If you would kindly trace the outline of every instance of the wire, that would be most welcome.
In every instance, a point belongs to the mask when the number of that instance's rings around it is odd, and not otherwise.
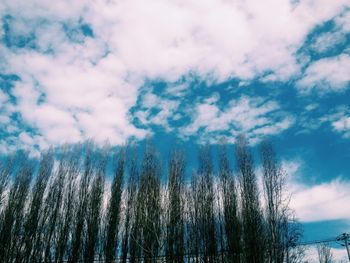
[[[329,238],[325,239],[316,240],[312,240],[298,243],[297,246],[304,246],[318,244],[323,243],[338,242],[336,243],[340,244],[339,241],[343,241],[344,239],[344,238],[348,237],[348,234],[347,234],[343,233],[345,234],[339,235],[336,237]]]
[[[304,246],[316,244],[325,243],[335,242],[338,241],[338,237],[334,237],[332,238],[325,239],[319,240],[314,240],[302,242],[298,243],[297,246]]]

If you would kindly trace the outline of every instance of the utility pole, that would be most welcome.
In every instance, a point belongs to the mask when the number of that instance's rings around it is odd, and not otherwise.
[[[345,241],[345,245],[347,252],[349,261],[350,263],[350,257],[349,246],[348,242],[349,234],[345,234],[344,241]]]
[[[349,261],[350,263],[350,257],[349,242],[350,235],[346,233],[344,233],[338,237],[337,240],[339,241],[343,241],[344,243],[343,247],[344,245],[346,248]]]

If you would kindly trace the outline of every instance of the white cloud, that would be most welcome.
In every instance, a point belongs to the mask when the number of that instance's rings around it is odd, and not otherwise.
[[[173,83],[175,84],[170,84],[166,91],[167,95],[175,97],[181,97],[185,95],[190,89],[190,88],[187,82],[179,84]]]
[[[341,219],[350,220],[350,209],[345,209],[350,202],[350,194],[348,190],[350,187],[350,181],[340,176],[329,181],[310,185],[303,182],[303,178],[307,175],[304,170],[304,162],[300,159],[282,160],[282,166],[287,176],[286,180],[288,193],[291,194],[290,206],[295,212],[297,218],[302,222],[324,221],[331,220],[337,220]]]
[[[331,50],[333,49],[335,45],[342,44],[346,43],[346,36],[350,31],[350,25],[349,21],[350,17],[350,13],[349,11],[345,11],[334,19],[335,27],[331,30],[333,31],[327,31],[320,34],[315,38],[313,42],[310,46],[313,50],[319,53],[323,53]]]
[[[262,3],[258,1],[222,1],[206,0],[199,4],[195,1],[154,1],[150,3],[135,1],[122,1],[115,8],[115,16],[120,18],[115,28],[111,28],[114,43],[119,51],[121,58],[132,72],[141,72],[145,75],[153,77],[177,78],[191,70],[203,75],[214,73],[216,78],[223,80],[231,76],[237,76],[241,78],[250,78],[262,72],[269,70],[281,72],[280,77],[284,80],[299,70],[293,55],[311,27],[338,12],[343,1],[334,2],[328,7],[326,2],[321,3],[320,12],[312,16],[307,13],[311,10],[319,7],[312,1],[305,1],[295,7],[288,1],[266,1]],[[277,10],[272,15],[272,10]]]
[[[297,217],[302,221],[307,222],[340,219],[350,219],[350,213],[349,209],[344,209],[350,202],[350,195],[349,191],[350,186],[350,182],[339,178],[338,178],[328,182],[309,186],[298,184],[293,185],[294,192],[291,201],[291,206],[296,212]]]
[[[316,91],[322,94],[326,93],[339,91],[343,91],[348,88],[350,79],[350,56],[346,54],[343,54],[336,57],[326,58],[317,61],[312,63],[306,70],[303,77],[298,81],[297,85],[301,93],[308,93],[312,91]]]
[[[345,138],[350,138],[350,110],[348,106],[342,105],[340,105],[336,107],[336,108],[332,110],[327,114],[318,119],[314,120],[317,124],[319,124],[314,127],[317,128],[321,125],[325,123],[329,125],[333,130],[335,132],[339,133]]]
[[[344,137],[349,138],[350,138],[350,116],[344,116],[337,120],[332,123],[332,125],[334,130],[343,134]]]
[[[146,126],[153,125],[158,125],[163,127],[167,131],[171,131],[172,127],[169,124],[169,120],[175,120],[179,118],[179,117],[176,113],[180,104],[180,101],[167,99],[158,96],[151,92],[148,92],[143,96],[140,108],[134,115],[141,123],[141,124]],[[152,112],[156,110],[156,113]]]
[[[56,48],[65,47],[64,37],[56,21],[77,22],[79,17],[91,24],[97,39],[108,46],[109,50],[116,54],[128,71],[148,77],[161,77],[175,80],[180,76],[190,71],[194,71],[204,76],[214,72],[215,77],[222,80],[233,75],[243,78],[249,78],[255,75],[268,70],[279,72],[278,76],[284,79],[299,70],[294,57],[294,53],[297,49],[310,29],[318,23],[331,18],[340,12],[347,1],[339,0],[330,2],[324,1],[303,1],[296,5],[287,0],[281,1],[272,0],[261,2],[255,0],[245,1],[227,1],[209,0],[203,1],[199,4],[195,1],[184,1],[180,0],[147,2],[136,0],[120,1],[116,3],[112,1],[79,1],[73,4],[68,1],[62,1],[58,4],[49,5],[44,1],[28,1],[18,9],[18,1],[5,1],[6,11],[13,13],[28,20],[37,17],[48,19],[53,22],[50,26],[39,24],[37,33],[39,44],[48,42]]]
[[[323,53],[333,48],[335,45],[340,44],[346,42],[346,35],[344,32],[340,31],[337,31],[333,32],[327,32],[322,34],[318,37],[315,39],[314,43],[311,44],[311,48],[314,50],[319,53]]]
[[[17,74],[21,79],[17,84],[14,92],[18,98],[18,104],[8,106],[23,116],[24,121],[38,132],[47,143],[58,143],[62,141],[74,141],[91,137],[101,141],[108,138],[114,143],[120,143],[132,136],[142,138],[150,131],[136,128],[130,120],[129,111],[136,103],[140,87],[145,79],[163,79],[168,82],[176,83],[183,75],[192,74],[203,79],[224,81],[233,77],[249,80],[270,71],[274,80],[286,80],[300,71],[295,55],[310,30],[316,25],[339,14],[347,4],[347,0],[323,1],[305,0],[297,4],[287,0],[269,0],[262,2],[258,0],[240,1],[204,0],[199,2],[195,0],[142,1],[138,0],[109,1],[105,0],[62,1],[50,2],[42,0],[21,1],[17,0],[6,0],[1,2],[0,15],[11,15],[11,29],[14,36],[34,36],[31,43],[36,49],[0,46],[1,61],[0,68],[4,73]],[[257,134],[274,134],[287,128],[293,120],[280,117],[276,127],[272,127],[269,119],[253,105],[248,113],[255,116],[246,123],[239,120],[242,116],[235,115],[237,122],[244,131],[259,127]],[[219,126],[209,124],[207,131],[224,129],[230,121],[229,113],[216,112],[215,106],[203,105],[199,111],[208,109],[221,117],[213,122]],[[164,124],[178,104],[165,100],[161,106],[163,110],[150,121],[157,124]],[[92,27],[94,38],[84,37],[79,30],[80,23],[87,23]],[[71,41],[63,26],[73,27],[79,35],[79,41]],[[180,86],[171,93],[179,96],[186,90]],[[207,122],[210,112],[197,115]],[[240,106],[229,105],[234,114]],[[194,131],[198,122],[191,126]],[[269,102],[266,106],[274,107]]]
[[[121,144],[130,136],[141,138],[147,133],[143,130],[137,129],[130,122],[128,118],[128,110],[136,103],[137,93],[137,87],[125,82],[119,75],[118,68],[118,63],[112,63],[115,67],[113,71],[110,67],[112,57],[107,56],[99,62],[99,66],[95,66],[82,58],[78,58],[72,61],[68,61],[71,57],[58,58],[44,55],[33,52],[28,52],[19,56],[13,56],[13,68],[21,76],[22,80],[16,84],[13,93],[18,101],[16,109],[27,123],[38,130],[50,144],[57,144],[65,142],[75,142],[93,137],[97,142],[102,142],[108,139],[112,143]],[[40,96],[44,96],[44,102],[39,105]]]
[[[333,261],[331,262],[348,262],[348,256],[345,248],[337,248],[331,247],[331,252],[333,256]],[[318,255],[316,246],[306,247],[306,254],[307,262],[312,263],[319,263]]]
[[[225,109],[221,109],[215,104],[216,100],[210,100],[203,103],[199,103],[195,106],[195,110],[192,123],[182,131],[184,136],[189,136],[194,134],[198,134],[199,129],[204,129],[205,134],[216,132],[228,132],[232,133],[230,137],[233,138],[239,133],[246,133],[248,136],[251,143],[255,143],[264,137],[270,135],[277,134],[289,128],[294,123],[294,119],[281,111],[279,105],[273,101],[264,101],[260,98],[242,97],[236,100],[232,100]]]
[[[3,26],[3,22],[1,18],[0,21],[0,38],[2,38],[4,33]],[[4,8],[2,4],[0,2],[0,13],[1,15],[4,11],[3,10]]]
[[[0,105],[3,105],[8,99],[7,95],[1,90],[0,91]]]
[[[9,123],[10,123],[10,117],[5,115],[0,115],[0,124],[4,126]]]
[[[341,27],[344,32],[350,32],[350,11],[348,11],[342,14],[338,17],[337,16],[336,21],[337,25]]]

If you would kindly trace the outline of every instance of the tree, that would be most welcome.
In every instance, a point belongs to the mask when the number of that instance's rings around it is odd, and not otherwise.
[[[286,229],[281,233],[284,233],[283,242],[285,245],[286,250],[285,251],[285,262],[288,263],[304,263],[305,254],[305,250],[303,246],[299,246],[298,244],[302,236],[302,229],[300,223],[291,215],[290,215],[284,219],[283,227]]]
[[[238,200],[237,188],[235,179],[229,165],[229,158],[228,160],[226,145],[222,144],[219,150],[219,175],[221,190],[221,195],[223,200],[222,205],[223,212],[224,216],[224,228],[226,235],[227,245],[227,249],[229,252],[228,258],[229,262],[236,263],[241,262],[242,247],[242,230]]]
[[[74,221],[75,228],[72,234],[72,245],[71,256],[69,261],[72,263],[76,263],[80,259],[81,251],[81,246],[83,238],[84,230],[84,225],[86,218],[86,212],[88,207],[89,199],[89,189],[93,174],[94,167],[93,152],[93,145],[88,142],[85,146],[86,146],[85,155],[84,170],[81,176],[80,181],[77,200],[77,213],[75,217],[75,223]]]
[[[265,211],[267,228],[266,247],[268,259],[268,262],[275,263],[282,263],[284,260],[284,255],[286,248],[282,238],[287,234],[282,232],[288,230],[284,225],[287,220],[288,222],[288,207],[289,199],[286,195],[285,182],[285,174],[278,162],[274,151],[270,142],[264,141],[261,146],[261,155],[263,171],[263,183],[264,195],[266,207]]]
[[[217,246],[217,242],[214,211],[214,203],[215,199],[213,185],[213,168],[211,151],[211,147],[208,145],[201,148],[200,147],[198,159],[198,171],[193,175],[191,188],[192,214],[191,236],[192,239],[195,256],[197,258],[201,257],[203,262],[214,262],[216,256]]]
[[[265,202],[265,218],[267,235],[266,236],[266,249],[268,262],[275,263],[281,263],[285,261],[290,262],[302,262],[304,254],[303,248],[299,247],[298,244],[302,235],[301,227],[295,219],[289,205],[290,196],[287,191],[286,186],[286,174],[277,159],[276,154],[270,142],[264,141],[261,145],[260,151],[263,171],[263,186]]]
[[[115,259],[117,247],[118,229],[120,217],[120,208],[122,192],[122,187],[124,175],[125,165],[125,149],[123,146],[119,151],[115,159],[114,166],[114,176],[113,181],[111,187],[111,196],[109,202],[107,213],[106,237],[105,254],[105,259],[107,263],[111,262]]]
[[[41,158],[30,158],[27,153],[19,153],[14,157],[0,158],[0,262],[32,263],[37,262],[83,262],[91,263],[96,259],[106,262],[114,262],[118,256],[121,262],[140,262],[151,263],[161,260],[172,263],[180,262],[277,263],[303,263],[304,249],[298,245],[302,234],[300,226],[288,206],[290,197],[286,190],[285,174],[270,143],[264,142],[260,149],[262,168],[262,196],[259,192],[252,153],[245,138],[240,136],[235,147],[236,163],[236,173],[231,169],[228,150],[225,144],[219,146],[218,156],[214,156],[210,145],[200,146],[198,156],[198,167],[193,169],[192,177],[186,181],[186,164],[184,154],[179,148],[171,152],[166,177],[162,178],[161,160],[154,146],[148,141],[142,158],[137,157],[137,147],[132,147],[131,155],[125,146],[112,152],[110,147],[100,148],[90,142],[84,144],[66,145],[42,153]],[[319,247],[320,258],[332,259],[328,250]],[[110,185],[110,191],[105,191],[105,179]],[[259,202],[265,197],[264,207]],[[213,160],[218,161],[217,170]],[[32,176],[35,182],[31,186]],[[128,184],[123,184],[125,177]]]
[[[9,157],[2,159],[0,159],[0,212],[2,211],[3,205],[3,194],[6,189],[7,189],[9,181],[9,177],[12,171],[14,164],[14,156],[9,156]]]
[[[259,198],[259,193],[254,168],[253,159],[244,136],[240,136],[237,138],[236,149],[236,153],[237,171],[240,181],[242,215],[243,241],[244,246],[243,251],[244,261],[251,263],[259,263],[264,262],[264,245],[265,239],[264,235],[262,211]]]
[[[67,180],[69,185],[74,182],[75,177],[79,173],[81,156],[81,145],[79,144],[73,146],[66,145],[61,148],[57,170],[52,175],[48,188],[47,195],[45,199],[45,204],[40,221],[39,237],[32,255],[32,262],[51,261],[63,257],[66,246],[66,241],[68,238],[68,233],[72,225],[71,221],[73,217],[72,212],[75,208],[75,197],[69,195],[70,191],[67,191]],[[66,199],[68,203],[65,202]]]
[[[20,245],[19,250],[25,249],[24,251],[18,254],[16,261],[20,262],[24,259],[27,263],[29,260],[36,240],[40,217],[43,207],[44,198],[44,194],[48,184],[51,174],[53,168],[54,160],[54,153],[52,149],[43,154],[39,166],[39,171],[34,185],[32,189],[32,196],[31,201],[29,207],[29,211],[24,224],[24,234],[22,238],[21,247]]]
[[[131,155],[129,165],[129,174],[127,187],[126,192],[126,198],[125,196],[126,201],[124,227],[124,234],[122,240],[122,262],[126,263],[128,255],[130,255],[130,261],[135,260],[135,256],[136,252],[135,249],[137,246],[136,242],[130,237],[136,234],[132,232],[135,226],[135,205],[137,193],[138,181],[137,153],[134,145],[131,149]]]
[[[94,262],[97,242],[100,228],[101,214],[104,189],[104,185],[108,152],[104,149],[97,157],[94,176],[89,194],[88,200],[86,220],[86,225],[87,225],[84,256],[84,262],[90,263]]]
[[[64,258],[68,258],[69,254],[67,250],[68,244],[71,234],[73,228],[74,216],[74,212],[77,206],[77,196],[76,192],[78,188],[78,179],[81,172],[81,159],[82,145],[78,144],[73,147],[69,147],[64,154],[63,160],[66,174],[64,180],[63,195],[62,202],[62,206],[59,213],[57,223],[56,235],[54,247],[55,247],[55,262],[62,262]]]
[[[19,243],[21,239],[20,234],[23,223],[25,203],[28,195],[33,172],[34,170],[34,163],[28,157],[27,153],[20,152],[16,157],[17,166],[15,170],[15,178],[8,195],[8,200],[2,214],[3,219],[0,231],[0,262],[10,262],[15,259],[18,252]]]
[[[184,262],[183,256],[185,247],[184,246],[184,215],[183,192],[184,187],[183,182],[184,175],[185,169],[185,162],[183,153],[178,151],[174,151],[171,155],[170,161],[169,174],[168,186],[167,191],[168,196],[167,211],[167,239],[166,250],[167,262]]]
[[[142,238],[141,249],[144,260],[145,263],[154,262],[156,257],[158,256],[161,245],[163,243],[161,233],[161,210],[160,165],[153,145],[148,142],[143,158],[141,171],[140,182],[139,198],[138,202],[140,205],[141,219],[140,223]]]
[[[317,250],[318,254],[319,263],[332,263],[333,261],[333,255],[331,251],[331,248],[325,244],[321,244],[317,246]]]
[[[128,195],[128,201],[127,205],[130,215],[130,227],[125,227],[125,234],[129,231],[129,236],[124,238],[125,243],[124,248],[126,247],[126,243],[128,240],[129,255],[130,259],[130,263],[134,263],[140,258],[141,254],[141,233],[140,235],[141,227],[141,205],[139,183],[139,171],[137,163],[137,150],[134,146],[131,152],[129,172]],[[127,253],[125,248],[124,250],[123,257],[123,262],[126,262]]]

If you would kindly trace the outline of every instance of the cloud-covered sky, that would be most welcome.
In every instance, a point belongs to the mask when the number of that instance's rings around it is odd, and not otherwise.
[[[266,137],[270,137],[293,175],[292,188],[295,193],[294,205],[302,221],[313,221],[350,219],[350,209],[345,211],[342,207],[350,201],[348,190],[350,186],[350,102],[350,0],[151,0],[101,0],[87,1],[1,0],[0,8],[0,152],[4,153],[22,148],[35,152],[53,145],[76,142],[92,138],[101,143],[108,140],[113,144],[121,144],[130,139],[141,140],[150,136],[170,141],[175,140],[185,142],[188,147],[197,143],[215,143],[223,138],[233,143],[236,135],[244,131],[253,147]]]

